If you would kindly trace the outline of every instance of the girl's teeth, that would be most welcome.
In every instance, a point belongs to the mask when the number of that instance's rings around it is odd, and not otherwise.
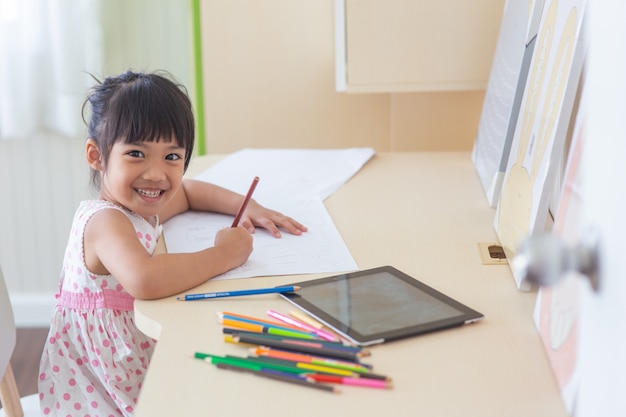
[[[160,191],[151,191],[143,190],[139,189],[138,192],[143,195],[150,197],[157,197],[160,195]]]

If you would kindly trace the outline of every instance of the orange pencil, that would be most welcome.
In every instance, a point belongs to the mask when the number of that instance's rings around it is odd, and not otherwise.
[[[283,323],[275,321],[261,319],[256,317],[245,315],[229,312],[223,311],[225,312],[218,312],[217,315],[220,322],[223,318],[236,319],[242,319],[239,321],[246,321],[250,323],[263,324],[284,328],[288,328],[293,330],[302,331],[298,327],[291,325],[287,323]]]
[[[224,318],[221,323],[227,327],[258,333],[274,335],[279,336],[301,338],[305,340],[317,338],[314,334],[307,333],[296,330],[271,326],[266,326],[259,324],[250,323]]]

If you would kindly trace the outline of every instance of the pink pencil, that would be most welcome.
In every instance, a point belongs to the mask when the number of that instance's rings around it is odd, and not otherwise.
[[[290,317],[284,315],[272,310],[268,310],[267,313],[269,316],[283,322],[299,328],[306,331],[315,333],[321,338],[330,341],[334,342],[338,340],[335,336],[321,329],[318,329],[305,323],[299,321]]]

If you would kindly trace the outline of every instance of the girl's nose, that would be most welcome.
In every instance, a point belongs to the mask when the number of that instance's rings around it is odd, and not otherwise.
[[[158,181],[162,180],[166,178],[165,171],[165,170],[161,168],[158,164],[152,164],[144,171],[143,176],[144,179],[152,181]]]

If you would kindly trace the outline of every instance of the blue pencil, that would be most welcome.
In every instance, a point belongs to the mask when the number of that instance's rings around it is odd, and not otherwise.
[[[220,298],[240,296],[274,293],[295,292],[299,290],[300,286],[285,286],[279,287],[253,289],[219,292],[215,292],[191,294],[187,294],[182,297],[177,297],[177,300],[181,301],[185,301]]]

